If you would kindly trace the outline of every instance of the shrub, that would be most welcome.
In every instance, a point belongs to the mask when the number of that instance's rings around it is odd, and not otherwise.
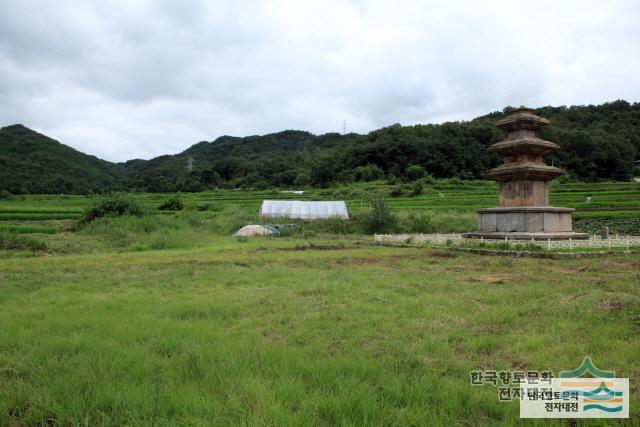
[[[391,210],[383,198],[373,199],[371,203],[371,211],[362,217],[363,228],[365,232],[370,234],[377,233],[391,233],[397,230],[398,222],[398,218]]]
[[[190,245],[192,240],[190,236],[183,233],[177,230],[164,230],[157,234],[154,235],[150,243],[150,248],[156,250],[165,249],[184,248]]]
[[[0,191],[0,200],[4,199],[8,199],[13,195],[10,192],[5,189],[5,190]]]
[[[356,231],[355,222],[352,220],[346,220],[339,217],[332,217],[313,221],[304,227],[305,231],[308,230],[327,233],[334,234],[351,234]]]
[[[306,172],[300,172],[296,177],[294,180],[294,185],[298,187],[304,187],[308,186],[311,182],[311,178],[309,174]]]
[[[426,215],[418,215],[410,214],[408,218],[409,226],[409,231],[415,233],[429,233],[433,232],[432,216]]]
[[[409,180],[413,180],[411,181],[417,180],[423,177],[426,173],[426,171],[423,166],[414,164],[409,166],[405,169],[405,172]]]
[[[411,192],[411,196],[417,196],[421,195],[424,189],[424,186],[421,181],[417,181],[413,183]]]
[[[183,209],[184,207],[184,203],[182,202],[180,194],[178,194],[163,202],[159,207],[160,210],[167,210],[178,211]]]
[[[383,172],[380,167],[374,164],[368,164],[365,166],[359,166],[354,169],[355,179],[359,181],[364,181],[368,182],[383,178],[384,176]]]
[[[196,211],[194,212],[187,212],[180,215],[181,219],[186,222],[186,224],[190,227],[194,228],[199,226],[203,224],[203,220],[202,215]]]
[[[92,206],[86,210],[80,220],[80,224],[83,225],[100,218],[107,217],[114,217],[126,215],[137,216],[143,216],[146,212],[139,203],[132,195],[125,193],[114,193],[99,200]]]
[[[476,225],[476,217],[474,212],[443,211],[445,212],[439,212],[435,214],[431,221],[431,232],[444,233],[459,233],[475,229]]]
[[[432,175],[428,174],[426,174],[420,181],[425,185],[433,185],[437,183],[437,181]]]
[[[218,204],[208,203],[203,203],[205,204],[200,204],[196,205],[196,210],[200,211],[204,211],[217,212],[221,211],[223,208],[222,206]]]
[[[127,221],[125,225],[121,220],[127,217],[104,217],[85,224],[82,229],[82,233],[95,236],[115,247],[124,247],[132,243],[136,237],[135,233],[131,228],[131,222]]]

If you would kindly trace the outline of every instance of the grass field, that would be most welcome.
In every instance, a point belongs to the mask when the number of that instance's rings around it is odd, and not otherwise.
[[[498,403],[495,388],[470,386],[468,372],[474,369],[557,370],[576,368],[587,354],[599,367],[614,370],[618,376],[632,378],[632,415],[637,421],[640,373],[640,257],[621,254],[607,259],[550,261],[453,255],[417,249],[379,248],[328,250],[284,250],[300,243],[293,239],[264,239],[243,243],[225,237],[203,249],[2,260],[0,267],[0,424],[103,425],[518,425],[518,402]]]
[[[0,426],[60,425],[521,425],[517,401],[499,403],[495,387],[470,385],[470,370],[571,370],[589,355],[598,367],[631,379],[631,423],[637,426],[640,376],[640,254],[618,252],[603,258],[551,260],[463,255],[446,249],[377,247],[356,225],[368,209],[368,197],[377,190],[394,191],[378,184],[314,190],[301,196],[280,192],[219,190],[181,196],[187,208],[178,212],[157,210],[172,194],[137,194],[148,215],[99,219],[82,226],[77,220],[96,198],[80,196],[15,196],[0,203]],[[475,228],[474,208],[495,206],[497,189],[493,184],[483,183],[438,183],[416,197],[390,197],[386,199],[405,227],[424,224],[439,232],[463,232]],[[229,235],[243,224],[261,222],[256,213],[263,198],[345,199],[356,221],[300,222],[276,238],[235,239]],[[552,190],[552,204],[575,207],[578,220],[593,220],[597,226],[621,218],[632,226],[639,217],[639,186],[629,183],[559,185]],[[567,424],[544,421],[527,423],[542,426]],[[610,425],[596,420],[579,425]]]

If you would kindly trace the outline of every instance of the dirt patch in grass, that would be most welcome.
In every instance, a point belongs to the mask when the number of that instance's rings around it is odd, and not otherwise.
[[[463,271],[473,269],[478,269],[478,265],[466,265],[462,264],[464,265],[454,265],[445,267],[446,272],[447,271]]]
[[[487,284],[504,284],[513,281],[513,275],[482,275],[480,276],[473,277],[469,280],[472,282]]]
[[[583,266],[581,267],[571,267],[563,269],[555,269],[553,268],[545,269],[545,271],[561,274],[574,274],[578,273],[589,272],[589,270],[587,266]]]
[[[428,255],[432,257],[447,258],[457,258],[457,254],[455,252],[451,251],[431,251],[427,253],[429,254]]]
[[[598,309],[603,310],[609,312],[618,312],[622,311],[638,302],[636,297],[632,295],[628,294],[620,294],[599,301],[596,305]]]
[[[283,248],[280,250],[287,251],[301,251],[310,250],[327,251],[333,250],[356,249],[364,249],[365,247],[354,246],[332,245],[310,245],[306,246],[299,246]]]
[[[615,298],[611,298],[605,300],[598,303],[598,307],[602,310],[609,311],[618,311],[622,310],[626,306],[625,302],[619,299]]]
[[[561,304],[567,304],[574,301],[579,299],[589,294],[585,293],[579,293],[581,294],[576,294],[563,297],[560,301]]]
[[[490,334],[494,335],[503,333],[505,329],[501,325],[494,323],[489,324],[477,325],[473,325],[468,329],[475,333],[484,334]]]
[[[600,266],[602,270],[612,270],[627,269],[631,269],[640,267],[640,261],[635,260],[633,261],[616,261],[608,260],[603,262]]]
[[[382,264],[384,260],[378,257],[348,257],[350,258],[337,259],[330,263],[335,266],[343,266],[350,265],[348,266],[359,265],[363,265]]]
[[[397,266],[399,262],[420,260],[424,259],[424,255],[420,254],[397,254],[395,255],[382,256],[377,255],[363,256],[354,256],[346,258],[340,258],[332,260],[328,265],[337,266],[346,266],[369,265],[376,265],[388,267],[393,267]]]

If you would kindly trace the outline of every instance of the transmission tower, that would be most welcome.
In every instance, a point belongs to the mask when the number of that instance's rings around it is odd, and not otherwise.
[[[194,160],[192,157],[189,157],[187,161],[187,169],[188,171],[192,171],[193,170]]]
[[[347,119],[343,120],[343,130],[342,128],[343,132],[342,132],[344,136],[345,133],[346,135],[346,120]]]

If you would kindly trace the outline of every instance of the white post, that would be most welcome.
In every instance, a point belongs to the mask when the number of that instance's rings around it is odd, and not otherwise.
[[[569,248],[571,252],[572,249],[572,239],[570,236],[569,241]]]
[[[550,238],[548,238],[547,243],[547,249],[551,249],[551,242]]]

